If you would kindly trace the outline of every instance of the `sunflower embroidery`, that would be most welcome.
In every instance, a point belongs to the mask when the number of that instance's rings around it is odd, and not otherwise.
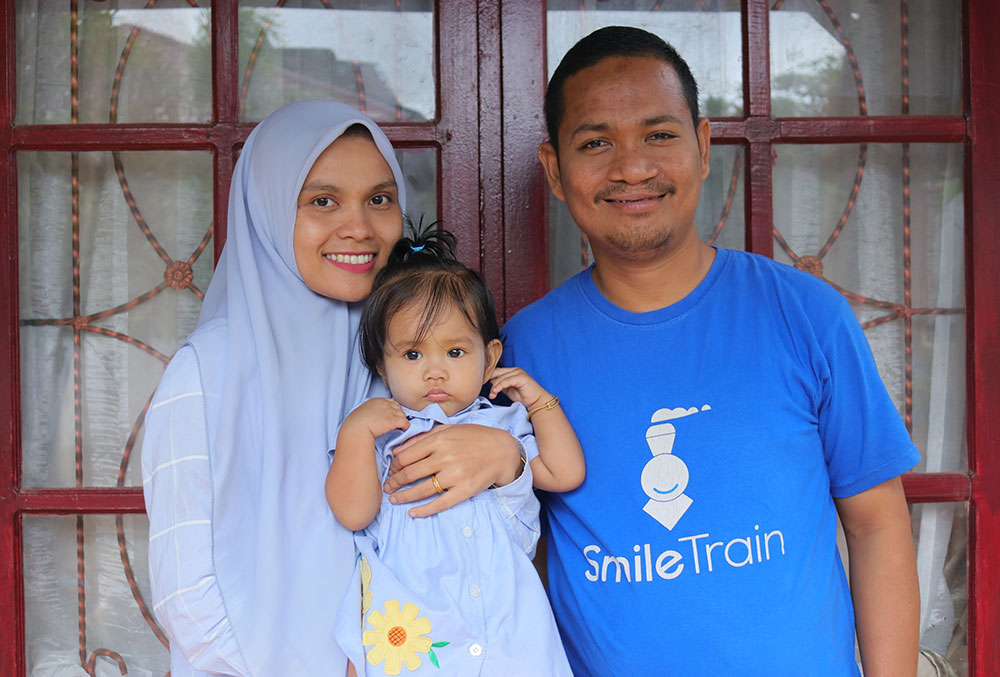
[[[367,659],[374,667],[385,660],[385,674],[398,675],[404,662],[408,670],[416,670],[422,663],[416,652],[429,653],[432,664],[439,667],[433,648],[446,646],[448,642],[433,642],[429,638],[420,636],[431,632],[431,623],[427,618],[418,617],[419,608],[408,601],[400,612],[398,600],[390,600],[385,603],[385,615],[376,610],[367,619],[377,629],[364,631],[362,638],[363,645],[373,647],[367,654]]]

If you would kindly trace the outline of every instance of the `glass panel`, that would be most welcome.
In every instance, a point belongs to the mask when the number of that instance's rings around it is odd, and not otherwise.
[[[212,112],[211,77],[210,9],[192,7],[183,0],[162,0],[154,4],[141,0],[121,0],[111,4],[94,0],[82,0],[74,17],[69,3],[55,3],[42,0],[18,0],[16,5],[17,123],[26,124],[133,122],[208,122]],[[78,78],[73,75],[73,64],[78,64]],[[74,120],[74,101],[78,106],[78,118]]]
[[[911,513],[917,558],[921,608],[920,641],[922,670],[926,670],[926,674],[968,676],[967,597],[967,569],[968,509],[965,503],[943,503],[939,504],[919,504],[911,506]]]
[[[190,152],[94,153],[22,153],[18,155],[23,483],[27,486],[75,486],[77,464],[81,464],[84,485],[141,485],[138,462],[129,464],[129,437],[161,376],[165,362],[195,325],[202,295],[211,274],[212,167],[210,154]],[[78,205],[79,238],[73,238],[74,203]],[[80,420],[74,414],[77,397],[80,401]]]
[[[701,197],[696,214],[698,234],[705,241],[725,248],[743,249],[745,241],[743,150],[741,146],[725,145],[712,145],[710,159],[710,174],[703,184]],[[592,257],[589,247],[573,220],[565,204],[549,194],[549,285],[554,288],[576,273],[590,265]]]
[[[130,675],[164,675],[170,669],[165,637],[156,626],[146,605],[150,599],[147,560],[148,522],[144,515],[100,516],[42,516],[28,515],[23,518],[26,664],[28,675],[83,675],[83,664],[92,660],[97,675]],[[78,557],[82,561],[83,571],[78,570]],[[82,632],[87,639],[81,647]]]
[[[770,19],[772,102],[774,116],[832,116],[960,113],[962,108],[961,45],[961,3],[956,0],[912,0],[908,2],[860,0],[778,0],[772,4]]]
[[[405,178],[407,197],[406,213],[417,222],[422,214],[425,222],[428,223],[438,219],[437,195],[438,153],[436,149],[409,149],[396,149],[396,156]],[[456,233],[457,228],[442,224],[442,226]]]
[[[241,84],[240,117],[246,120],[259,120],[286,103],[306,98],[332,98],[358,107],[377,121],[417,121],[434,119],[436,112],[434,13],[432,0],[384,0],[338,3],[336,10],[326,3],[291,1],[278,8],[273,1],[254,0],[241,2],[239,59]]]
[[[958,144],[872,144],[868,145],[776,146],[773,187],[775,238],[775,258],[823,277],[846,293],[865,328],[883,379],[924,458],[916,469],[929,472],[960,471],[966,467],[965,429],[965,371],[963,149]]]
[[[658,2],[627,0],[548,0],[546,33],[548,76],[552,75],[563,55],[581,38],[597,29],[611,25],[623,25],[639,27],[656,34],[675,47],[688,64],[699,85],[699,104],[702,114],[715,117],[740,116],[743,110],[743,97],[740,2],[736,0],[720,0],[711,3],[681,2]]]

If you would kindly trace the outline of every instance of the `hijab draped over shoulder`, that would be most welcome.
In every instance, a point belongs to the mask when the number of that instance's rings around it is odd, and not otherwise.
[[[365,395],[371,378],[358,357],[356,338],[361,305],[327,298],[310,291],[298,273],[293,250],[293,233],[299,192],[316,158],[354,123],[366,126],[396,179],[401,209],[405,204],[403,177],[388,139],[373,121],[349,106],[330,101],[313,100],[294,103],[271,114],[251,132],[235,168],[230,193],[227,240],[205,298],[197,330],[187,339],[197,356],[205,396],[213,493],[213,557],[225,608],[244,656],[255,675],[332,675],[346,663],[333,638],[337,610],[354,566],[353,535],[338,524],[325,501],[324,483],[338,423]]]

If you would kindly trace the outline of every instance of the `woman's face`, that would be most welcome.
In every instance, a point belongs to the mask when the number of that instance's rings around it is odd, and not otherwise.
[[[371,138],[365,135],[340,136],[319,156],[306,178],[298,199],[293,239],[295,261],[302,279],[311,290],[326,297],[348,301],[360,301],[369,295],[375,275],[384,265],[389,252],[402,233],[402,217],[394,175]]]

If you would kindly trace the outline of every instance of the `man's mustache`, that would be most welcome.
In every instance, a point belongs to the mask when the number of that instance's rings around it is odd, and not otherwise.
[[[637,186],[632,186],[622,183],[613,184],[603,189],[596,194],[594,200],[596,202],[617,198],[624,195],[642,193],[647,193],[657,195],[673,195],[677,192],[675,185],[658,181],[650,181]]]

